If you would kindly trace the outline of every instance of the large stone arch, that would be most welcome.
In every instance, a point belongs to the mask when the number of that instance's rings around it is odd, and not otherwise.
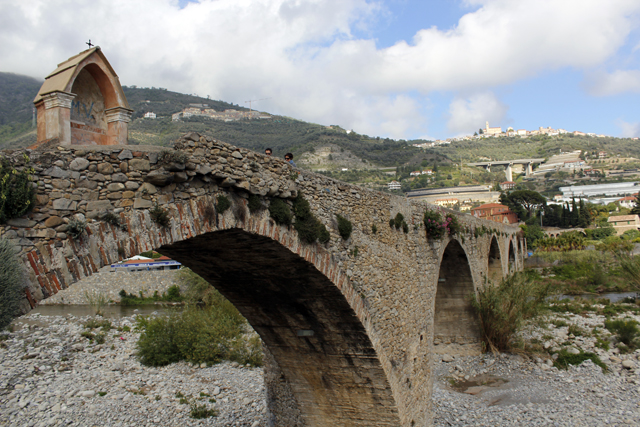
[[[451,239],[446,246],[442,254],[438,271],[434,312],[434,353],[465,353],[470,351],[475,352],[480,341],[480,332],[478,323],[470,302],[470,296],[475,292],[473,278],[467,254],[461,244],[456,239]]]
[[[361,320],[343,292],[348,288],[346,278],[336,267],[331,265],[325,254],[313,247],[300,246],[295,237],[282,233],[279,240],[235,228],[205,234],[158,248],[161,252],[183,263],[208,281],[235,305],[259,334],[284,377],[280,386],[269,384],[271,395],[288,395],[287,390],[291,390],[293,396],[286,405],[276,399],[269,399],[274,425],[288,426],[295,425],[319,426],[331,425],[366,426],[400,425],[400,421],[391,388],[373,345]],[[351,301],[362,315],[361,299],[356,295],[351,293]],[[317,268],[318,260],[320,265],[337,283]],[[298,253],[290,250],[297,247]],[[275,234],[283,231],[274,229]]]
[[[487,266],[487,275],[488,279],[494,282],[499,282],[504,276],[501,257],[500,248],[496,237],[492,235],[490,243]]]

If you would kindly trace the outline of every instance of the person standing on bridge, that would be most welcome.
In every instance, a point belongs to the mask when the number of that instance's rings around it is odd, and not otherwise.
[[[293,160],[293,154],[291,153],[286,153],[284,159],[285,157],[285,161],[286,161],[291,165],[294,167],[297,167]]]

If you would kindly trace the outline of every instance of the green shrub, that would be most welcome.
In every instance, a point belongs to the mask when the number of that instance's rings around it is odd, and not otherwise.
[[[137,345],[139,358],[141,363],[148,366],[162,366],[182,360],[197,363],[205,362],[211,364],[218,363],[223,360],[235,360],[241,363],[248,363],[245,357],[248,352],[238,351],[241,347],[250,345],[244,335],[246,322],[233,306],[227,301],[224,306],[200,308],[190,307],[179,313],[173,313],[166,317],[138,318],[138,325],[142,331]]]
[[[639,338],[640,331],[638,327],[638,323],[634,320],[628,320],[619,319],[615,320],[605,320],[605,327],[611,332],[615,334],[618,341],[626,345],[630,349],[634,349],[640,346]]]
[[[312,212],[308,202],[300,192],[293,202],[293,209],[296,220],[294,226],[302,240],[308,243],[313,243],[318,239],[321,243],[325,243],[330,239],[330,235],[324,224],[322,224]]]
[[[569,365],[577,366],[586,360],[591,360],[595,364],[600,367],[605,372],[607,371],[607,367],[595,353],[587,352],[580,350],[580,354],[572,354],[567,351],[567,349],[562,349],[558,354],[558,358],[554,361],[554,366],[559,369],[567,369]]]
[[[248,200],[248,207],[250,212],[253,213],[257,212],[263,209],[264,207],[261,200],[259,196],[254,194],[250,194]]]
[[[549,295],[550,289],[549,285],[536,285],[527,274],[522,272],[517,272],[507,277],[498,285],[486,285],[472,296],[471,303],[479,318],[482,331],[484,347],[486,351],[504,351],[509,349],[513,337],[522,327],[525,321],[538,315],[545,305],[545,298]]]
[[[170,301],[177,302],[182,300],[182,298],[180,294],[180,290],[179,286],[175,285],[172,286],[167,289],[166,299],[166,301]]]
[[[427,238],[437,239],[435,240],[441,239],[444,235],[446,231],[445,227],[443,223],[442,216],[438,211],[427,209],[424,214],[423,221],[426,230],[426,234]]]
[[[374,224],[373,223],[371,228],[372,234],[377,234],[377,226]]]
[[[68,221],[66,233],[73,239],[78,239],[86,230],[87,222],[83,220],[75,218],[73,218]]]
[[[185,299],[191,304],[182,312],[173,312],[168,317],[138,318],[138,328],[143,331],[138,342],[138,356],[143,364],[151,366],[162,366],[182,360],[198,363],[205,362],[209,364],[217,363],[221,360],[231,360],[243,364],[262,366],[262,349],[259,337],[245,334],[248,324],[234,306],[206,281],[189,269],[182,269],[179,274],[179,280],[185,291]],[[196,309],[196,304],[201,307]]]
[[[396,229],[400,229],[401,228],[404,221],[404,216],[399,212],[398,212],[395,217],[394,220],[394,225]]]
[[[170,223],[170,218],[166,210],[162,208],[156,203],[153,209],[149,211],[151,217],[154,222],[164,228],[169,227]]]
[[[291,211],[288,205],[284,200],[276,198],[270,201],[269,209],[270,217],[279,225],[287,225],[287,226],[291,224],[292,216]]]
[[[29,173],[33,173],[33,169],[25,168],[21,171],[17,171],[9,162],[6,158],[2,158],[0,165],[0,224],[4,224],[7,220],[21,216],[31,210],[35,204],[35,191],[30,180]],[[28,162],[28,157],[24,157]]]
[[[15,247],[8,239],[0,238],[0,330],[4,330],[18,313],[20,303],[23,298],[24,271],[16,253]]]
[[[217,409],[210,409],[205,405],[201,405],[194,402],[190,403],[190,414],[191,418],[198,419],[203,419],[211,417],[214,417],[218,415]]]
[[[338,224],[338,231],[340,235],[344,240],[348,240],[352,232],[352,222],[338,214],[336,216]]]
[[[391,218],[389,221],[390,228],[394,228],[395,226],[395,222],[394,218]]]
[[[407,234],[409,232],[409,228],[408,224],[404,221],[402,221],[402,228],[404,233]]]
[[[104,344],[105,340],[105,334],[103,333],[97,333],[94,338],[97,344]]]
[[[121,224],[121,221],[120,216],[117,215],[112,212],[107,212],[102,216],[102,220],[107,223],[116,227],[123,228],[121,229],[126,230],[126,226],[125,224]]]
[[[89,329],[93,329],[100,328],[104,331],[106,332],[113,328],[111,321],[104,319],[100,320],[96,319],[89,319],[84,325],[85,328]]]
[[[231,203],[229,199],[229,198],[222,194],[219,194],[216,199],[216,209],[218,213],[218,214],[222,214],[228,209],[231,207]]]

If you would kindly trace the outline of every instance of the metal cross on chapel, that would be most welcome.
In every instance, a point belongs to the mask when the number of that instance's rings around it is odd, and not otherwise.
[[[93,45],[94,46],[91,42],[90,38],[89,41],[86,43],[89,47],[90,49]]]

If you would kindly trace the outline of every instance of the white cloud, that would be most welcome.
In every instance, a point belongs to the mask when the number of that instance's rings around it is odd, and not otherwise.
[[[485,126],[485,122],[488,121],[492,127],[500,126],[500,124],[505,118],[509,107],[504,104],[491,92],[484,92],[475,94],[467,98],[455,98],[451,103],[449,109],[449,118],[447,124],[448,129],[452,132],[459,134],[470,134]]]
[[[620,137],[627,137],[625,138],[634,137],[640,137],[640,122],[626,122],[620,119],[616,121],[616,125],[620,128],[621,132]]]
[[[633,93],[640,93],[640,70],[617,70],[611,73],[601,72],[592,73],[588,75],[584,85],[588,93],[597,96],[607,96],[630,92]]]
[[[0,2],[0,69],[42,78],[55,68],[56,64],[84,49],[88,38],[100,45],[118,73],[123,84],[162,87],[242,104],[247,99],[272,98],[255,105],[260,109],[326,124],[339,124],[362,133],[399,138],[429,133],[418,94],[425,97],[432,91],[481,92],[526,78],[547,70],[568,67],[586,68],[599,66],[617,52],[625,42],[640,11],[638,0],[466,0],[469,5],[480,8],[464,15],[455,28],[443,31],[433,27],[418,31],[412,40],[379,50],[373,39],[357,39],[353,34],[354,28],[375,36],[375,27],[370,24],[389,15],[382,0],[202,0],[180,9],[176,0],[32,0]],[[462,122],[452,116],[451,127],[463,128]]]

